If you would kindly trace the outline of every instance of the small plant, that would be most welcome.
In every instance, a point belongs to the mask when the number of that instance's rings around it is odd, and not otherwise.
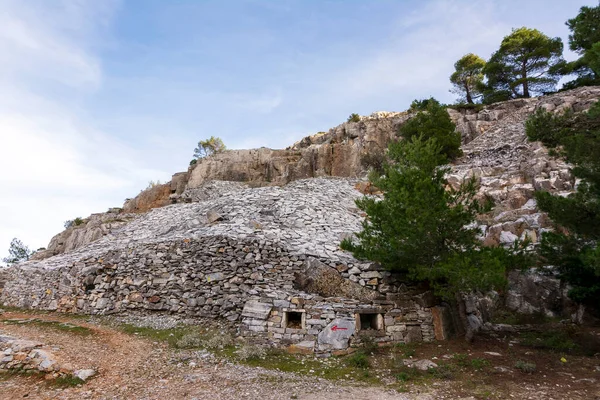
[[[470,362],[470,367],[475,370],[479,371],[490,365],[490,363],[488,360],[481,358],[473,358]]]
[[[76,217],[76,218],[72,220],[68,220],[64,222],[64,228],[67,229],[67,228],[79,226],[84,224],[86,222],[80,217]]]
[[[74,387],[84,384],[85,382],[81,379],[80,378],[68,375],[64,375],[66,376],[61,376],[55,379],[51,382],[51,385],[59,388],[63,388]]]
[[[406,372],[401,372],[395,375],[396,380],[403,382],[406,382],[410,380],[411,378],[410,374],[409,374]]]
[[[355,113],[353,113],[348,117],[347,122],[360,122],[361,118],[359,114]]]
[[[516,368],[526,373],[530,373],[530,374],[536,371],[536,364],[534,363],[530,363],[520,360],[515,363],[515,368]]]
[[[222,349],[232,344],[233,340],[232,336],[225,332],[219,332],[204,340],[203,344],[205,348],[212,349]]]
[[[375,341],[372,336],[364,335],[360,335],[360,339],[362,343],[363,349],[365,353],[373,353],[378,347],[377,343]]]
[[[374,171],[380,175],[383,175],[384,171],[384,166],[386,159],[385,153],[379,150],[377,151],[369,152],[362,155],[360,160],[363,167]]]
[[[367,355],[363,352],[362,351],[358,351],[351,355],[347,360],[349,365],[353,367],[363,369],[367,369],[370,365]]]
[[[189,163],[190,166],[197,164],[197,159],[192,159]]]
[[[466,354],[462,353],[458,353],[453,355],[453,359],[455,360],[456,364],[462,367],[467,367],[469,364],[468,357]]]
[[[560,330],[556,330],[554,331],[546,331],[537,333],[531,332],[524,333],[521,337],[521,343],[526,346],[535,347],[533,348],[549,349],[554,351],[567,352],[574,350],[577,346],[573,339],[569,336],[567,332]]]
[[[412,345],[404,343],[397,343],[396,346],[401,352],[405,358],[409,358],[414,356],[416,352],[415,348]]]
[[[185,334],[175,343],[175,347],[185,349],[194,348],[198,348],[203,347],[204,343],[204,338],[197,332],[191,332],[186,334]]]
[[[260,359],[264,358],[268,354],[265,348],[260,346],[254,345],[249,345],[245,344],[236,352],[238,360],[244,361]]]
[[[437,367],[428,369],[427,372],[432,376],[436,378],[441,379],[450,380],[454,378],[454,375],[455,369],[452,365],[446,364],[441,364]]]

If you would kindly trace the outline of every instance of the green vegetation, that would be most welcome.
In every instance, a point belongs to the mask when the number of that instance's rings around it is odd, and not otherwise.
[[[356,234],[357,241],[346,239],[341,244],[342,248],[351,251],[355,257],[379,262],[388,269],[404,273],[412,280],[428,282],[438,295],[451,301],[459,291],[484,290],[502,287],[505,283],[506,270],[524,265],[529,259],[520,251],[511,252],[501,247],[492,248],[482,247],[472,223],[482,207],[475,198],[476,188],[474,181],[467,181],[458,189],[447,188],[445,176],[450,168],[443,166],[446,156],[434,138],[427,140],[420,136],[390,144],[388,154],[391,161],[384,166],[385,174],[380,176],[372,176],[373,184],[384,192],[383,200],[365,197],[356,201],[357,206],[367,214],[362,231]]]
[[[359,114],[355,113],[353,113],[348,117],[347,122],[360,122],[361,119]]]
[[[455,72],[451,75],[450,80],[454,87],[453,92],[459,95],[461,100],[465,100],[467,104],[473,104],[475,99],[481,95],[481,89],[484,77],[483,70],[486,64],[485,60],[475,54],[469,53],[464,56],[454,64]]]
[[[362,351],[357,351],[347,358],[348,365],[358,368],[362,369],[366,369],[369,368],[370,364],[367,355]]]
[[[72,220],[68,220],[64,222],[64,228],[67,229],[71,227],[74,227],[79,226],[84,224],[86,222],[80,217],[76,217],[76,218]]]
[[[581,8],[579,14],[565,23],[571,31],[569,38],[569,48],[579,54],[580,58],[573,62],[566,63],[563,74],[576,74],[578,78],[565,84],[563,88],[568,89],[580,86],[589,85],[596,85],[600,84],[600,5],[594,7],[589,7],[585,6]]]
[[[16,238],[13,238],[9,246],[9,256],[2,259],[3,262],[10,265],[18,263],[23,261],[27,261],[33,253],[22,241]]]
[[[536,371],[537,367],[535,363],[531,363],[520,360],[518,360],[515,364],[515,368],[516,368],[526,373],[530,373],[530,374]]]
[[[540,349],[546,349],[558,352],[570,352],[577,349],[578,347],[574,340],[571,337],[568,332],[561,330],[547,330],[540,332],[528,332],[521,334],[520,343],[523,345]]]
[[[534,94],[540,94],[554,90],[560,76],[556,68],[563,62],[562,56],[563,46],[561,38],[551,38],[537,30],[524,27],[515,29],[502,40],[500,47],[491,57],[483,70],[487,78],[487,87],[484,93],[484,102],[490,102],[505,99],[523,97],[527,98]]]
[[[565,21],[571,32],[569,36],[569,48],[581,56],[576,60],[568,63],[562,58],[563,44],[561,38],[551,38],[538,30],[525,27],[515,29],[503,39],[498,50],[486,61],[471,53],[465,55],[455,63],[455,72],[449,77],[454,87],[451,91],[459,95],[458,108],[466,108],[480,98],[485,105],[514,98],[527,97],[554,91],[560,77],[576,75],[576,79],[563,84],[561,91],[587,85],[600,85],[600,5],[593,7],[585,6],[581,8],[577,16]]]
[[[55,321],[51,321],[34,318],[28,319],[13,319],[5,320],[3,324],[12,325],[16,325],[29,324],[61,331],[86,336],[91,334],[94,332],[90,329],[82,326],[72,324],[67,322]]]
[[[225,151],[226,147],[221,139],[217,137],[212,136],[209,138],[204,140],[200,140],[197,146],[194,150],[193,158],[197,160],[198,159],[202,158],[218,153]]]
[[[562,280],[571,286],[569,297],[582,304],[596,305],[600,303],[600,247],[598,243],[600,239],[600,103],[596,103],[587,113],[575,114],[570,112],[560,115],[552,114],[540,109],[526,122],[526,131],[530,140],[539,140],[551,149],[555,155],[563,156],[566,161],[573,165],[572,173],[581,180],[575,193],[565,197],[553,195],[547,192],[536,192],[536,199],[541,210],[545,211],[561,228],[542,234],[540,249],[540,264],[544,266],[553,266]]]
[[[51,381],[50,382],[51,385],[55,387],[62,388],[75,387],[81,385],[82,385],[86,382],[81,379],[70,375],[63,375]]]
[[[462,153],[460,149],[461,141],[460,133],[456,131],[456,127],[450,118],[446,108],[435,99],[431,98],[423,100],[415,100],[411,105],[411,110],[416,112],[416,115],[411,118],[399,128],[398,134],[406,140],[422,137],[423,140],[434,139],[441,148],[441,153],[447,160],[452,160],[460,156]],[[438,160],[440,164],[446,161],[445,159]]]

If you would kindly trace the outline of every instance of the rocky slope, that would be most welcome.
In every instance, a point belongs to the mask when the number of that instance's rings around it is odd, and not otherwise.
[[[411,116],[407,113],[375,113],[357,122],[346,122],[324,133],[307,137],[285,150],[258,149],[229,151],[201,160],[187,172],[176,174],[171,182],[144,192],[125,204],[123,212],[93,215],[82,227],[71,228],[54,238],[46,252],[37,256],[38,260],[27,264],[32,267],[54,268],[99,256],[110,250],[125,249],[148,244],[202,237],[224,236],[244,240],[249,238],[269,241],[294,255],[313,256],[332,263],[359,264],[336,246],[340,239],[359,229],[362,217],[352,202],[361,194],[353,188],[366,173],[361,157],[382,150],[394,137],[398,127]],[[479,196],[493,201],[495,209],[478,220],[484,242],[490,245],[509,244],[518,238],[538,241],[541,233],[551,227],[551,221],[537,209],[533,195],[538,189],[567,194],[574,189],[575,182],[567,164],[549,156],[547,150],[538,143],[529,143],[525,135],[524,122],[538,107],[557,112],[565,110],[583,111],[600,98],[600,87],[577,89],[539,98],[515,100],[492,105],[479,110],[448,110],[462,135],[464,156],[453,164],[449,179],[450,185],[459,185],[465,178],[475,176],[479,183]],[[529,294],[522,294],[523,284],[515,280],[506,301],[513,309],[528,312],[541,311],[551,314],[560,310],[535,303],[535,299],[552,297],[565,291],[554,282],[528,285]],[[341,270],[343,276],[362,285],[389,291],[380,280],[373,286],[363,268]],[[303,179],[330,176],[338,179]]]
[[[284,150],[266,149],[232,150],[203,159],[187,171],[175,174],[170,182],[144,191],[134,198],[125,202],[122,214],[94,214],[85,225],[64,231],[52,239],[46,251],[38,254],[35,259],[41,259],[75,249],[90,243],[107,234],[120,225],[118,221],[133,219],[132,213],[143,213],[155,208],[178,202],[192,202],[219,196],[230,188],[283,185],[298,179],[330,176],[364,178],[367,170],[362,161],[365,155],[381,152],[395,136],[399,126],[411,117],[409,113],[378,112],[364,117],[358,122],[346,122],[325,132],[307,137]],[[548,223],[544,216],[535,212],[535,204],[532,199],[535,189],[567,192],[573,188],[574,182],[565,164],[548,156],[547,151],[538,143],[528,143],[524,133],[524,120],[538,107],[553,111],[571,109],[576,112],[584,110],[600,97],[600,89],[595,87],[577,89],[539,98],[514,100],[487,106],[479,111],[448,109],[462,136],[464,156],[454,164],[450,182],[457,186],[466,176],[476,176],[481,184],[480,196],[494,200],[495,211],[483,225],[483,233],[488,243],[509,242],[525,234],[535,241],[540,232]]]

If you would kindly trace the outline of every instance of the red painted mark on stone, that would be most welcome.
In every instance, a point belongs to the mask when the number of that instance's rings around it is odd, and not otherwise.
[[[342,330],[346,330],[349,328],[345,328],[339,327],[336,325],[335,325],[330,329],[333,331]]]

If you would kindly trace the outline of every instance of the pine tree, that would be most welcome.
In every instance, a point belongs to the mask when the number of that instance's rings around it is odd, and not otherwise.
[[[4,263],[10,264],[14,264],[19,262],[28,260],[33,253],[33,252],[17,238],[13,238],[10,244],[9,249],[9,256],[2,259]]]
[[[559,196],[544,192],[535,193],[539,208],[547,213],[558,226],[553,232],[547,232],[542,235],[540,250],[542,264],[554,266],[557,270],[561,279],[571,286],[569,296],[574,300],[583,304],[599,306],[600,302],[600,123],[600,103],[596,103],[587,113],[575,114],[571,112],[561,115],[554,115],[540,109],[526,122],[526,131],[530,140],[539,140],[574,166],[571,172],[582,181],[578,184],[576,192],[566,197]]]

